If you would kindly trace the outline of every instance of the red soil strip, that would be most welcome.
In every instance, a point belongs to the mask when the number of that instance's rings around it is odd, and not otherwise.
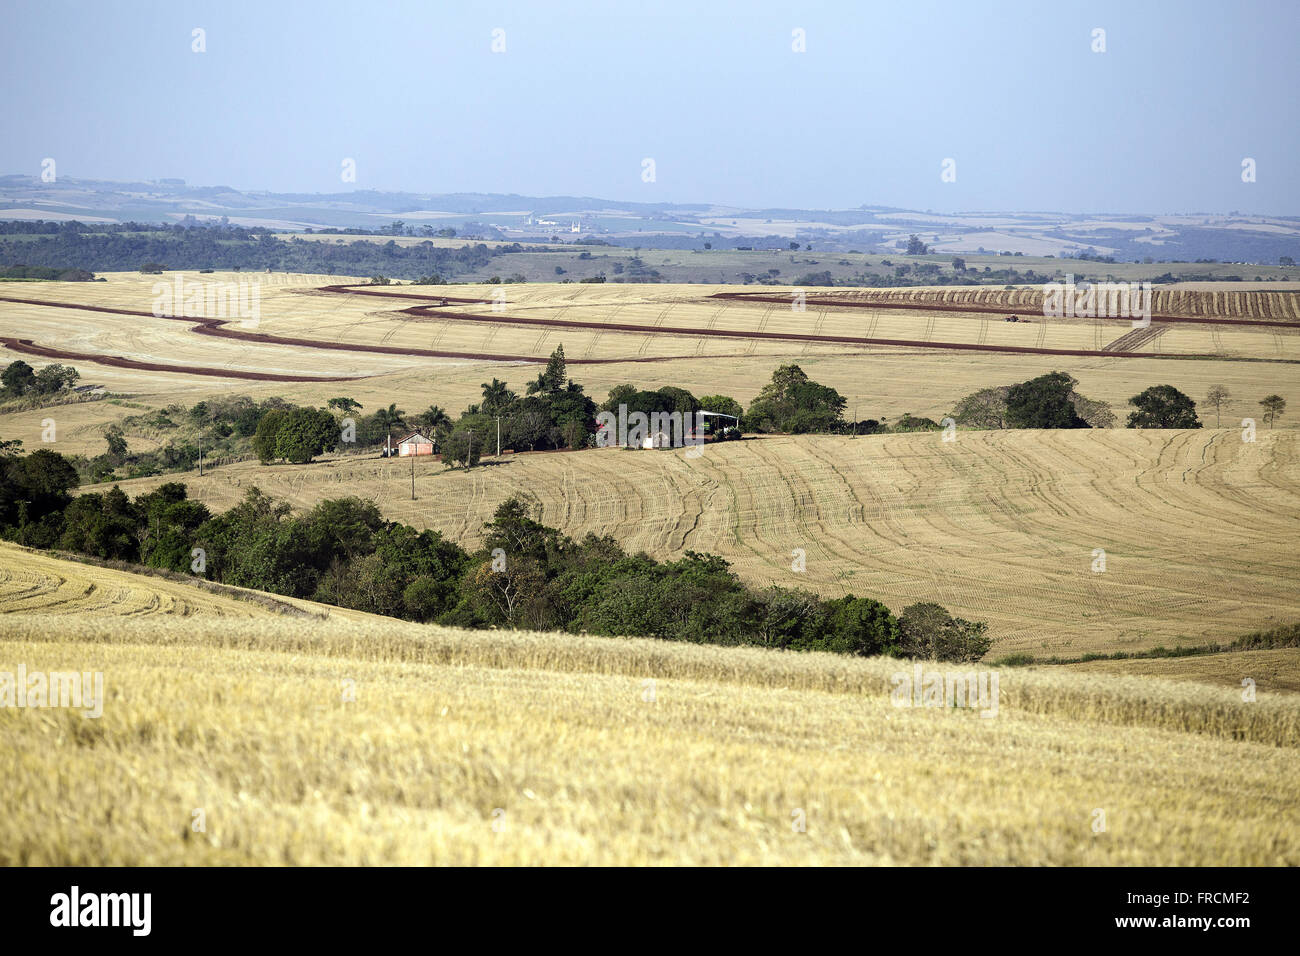
[[[489,304],[491,299],[457,297],[435,294],[421,295],[405,293],[379,291],[375,289],[365,289],[350,287],[346,285],[330,285],[317,288],[315,291],[337,294],[351,294],[390,298],[401,298],[412,299],[427,302],[431,299],[444,299],[449,303],[472,304]]]
[[[1184,353],[1166,353],[1073,349],[1061,349],[902,339],[824,335],[818,334],[723,330],[692,327],[671,327],[534,318],[496,314],[488,315],[445,311],[433,306],[414,306],[399,312],[418,317],[515,325],[581,329],[649,334],[731,338],[743,340],[765,340],[855,345],[860,346],[875,345],[1001,353],[1069,356],[1180,359],[1218,359],[1232,361],[1288,362],[1300,360],[1253,358],[1236,359],[1210,354]],[[368,291],[360,294],[397,298],[414,298],[409,295]],[[350,295],[346,286],[327,286],[320,290]],[[790,302],[787,297],[755,298],[756,301]],[[714,296],[733,297],[747,294],[737,293],[719,293]],[[484,300],[461,300],[472,302]]]
[[[351,344],[291,336],[280,336],[228,328],[227,323],[234,320],[179,316],[157,316],[147,311],[86,305],[50,300],[0,297],[0,301],[187,322],[196,334],[276,345],[284,345],[340,351],[410,356],[544,364],[548,358],[526,355],[450,351],[359,343]],[[120,367],[260,380],[287,381],[346,381],[362,377],[295,376],[190,366],[161,365],[121,357],[68,351],[36,345],[28,340],[2,338],[3,342],[12,349],[30,354],[92,362]],[[695,358],[732,358],[741,356],[706,356],[684,355],[622,358],[568,358],[568,364],[601,364],[661,362]],[[320,291],[419,299],[426,297],[389,293],[349,290],[343,286],[330,286]],[[441,318],[473,318],[457,313],[439,312],[431,308],[427,314]],[[484,299],[448,299],[452,301],[483,304]],[[413,308],[412,314],[426,314]]]
[[[141,370],[263,381],[300,382],[351,381],[358,377],[332,377],[259,372],[164,364],[134,360],[119,356],[108,356],[95,353],[85,353],[53,348],[36,344],[30,340],[7,337],[0,337],[0,344],[14,351],[42,357],[90,362],[108,366]]]
[[[424,305],[399,310],[403,314],[436,319],[554,328],[565,328],[663,335],[869,346],[876,345],[927,349],[1085,357],[1184,359],[1209,359],[1293,363],[1294,359],[1232,358],[1210,354],[1068,349],[795,333],[723,330],[691,327],[667,327],[622,323],[608,323],[444,311],[440,306]],[[350,352],[507,362],[540,363],[547,360],[536,356],[462,352],[357,343],[353,344],[238,330],[226,327],[230,320],[179,316],[154,316],[152,312],[33,299],[0,297],[0,301],[188,322],[197,334],[253,342]],[[26,340],[4,339],[16,350],[131,368],[264,380],[305,381],[348,380],[306,376],[290,376],[194,367],[165,366],[118,357],[102,357],[88,353],[74,353],[37,346]],[[488,300],[402,293],[329,284],[316,291],[345,295],[361,295],[392,299],[442,300],[464,304],[485,304]],[[603,364],[745,357],[741,355],[684,355],[674,356],[569,359],[570,364]],[[788,297],[743,293],[716,293],[710,297],[788,304]],[[1242,325],[1257,324],[1297,327],[1290,322],[1255,323],[1162,316],[1162,321],[1170,320]],[[919,308],[912,304],[893,303],[878,305],[819,300],[819,304],[845,305],[860,308]],[[966,310],[1005,313],[1006,309],[962,307]]]

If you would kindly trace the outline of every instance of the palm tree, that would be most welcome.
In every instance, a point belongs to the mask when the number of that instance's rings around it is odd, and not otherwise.
[[[436,405],[432,405],[421,417],[424,425],[431,430],[437,430],[451,424],[451,420],[447,412]]]
[[[396,427],[402,427],[404,412],[398,409],[395,404],[390,404],[387,409],[381,407],[376,411],[375,416],[378,422],[390,437],[392,430]]]
[[[500,381],[494,377],[490,383],[482,383],[483,399],[481,410],[483,414],[494,416],[501,414],[517,398],[516,394],[509,389],[506,382]]]

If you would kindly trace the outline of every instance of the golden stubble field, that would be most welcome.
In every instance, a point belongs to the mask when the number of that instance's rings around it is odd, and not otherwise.
[[[617,449],[508,455],[467,472],[427,459],[415,462],[415,500],[411,499],[411,459],[350,458],[299,466],[238,463],[184,478],[193,496],[220,510],[234,505],[254,486],[303,510],[323,499],[353,495],[376,501],[387,518],[442,532],[472,548],[497,505],[511,495],[524,494],[541,505],[541,520],[572,535],[611,534],[628,550],[673,560],[688,550],[721,554],[749,584],[803,587],[831,597],[850,592],[882,600],[897,612],[915,601],[937,601],[965,617],[989,621],[995,656],[1015,652],[1062,656],[1231,640],[1244,632],[1300,618],[1300,444],[1294,431],[1258,432],[1256,443],[1244,443],[1238,430],[1116,430],[961,432],[949,443],[934,432],[862,437],[773,437],[710,445],[695,459],[682,450],[626,451]],[[176,475],[122,482],[128,494],[141,494]],[[795,572],[798,549],[807,570]]]
[[[1300,861],[1296,747],[1300,742],[1300,697],[1263,692],[1250,703],[1234,690],[1158,680],[1034,669],[1001,670],[995,715],[967,708],[896,706],[892,694],[910,662],[667,644],[653,640],[454,630],[392,621],[116,614],[104,607],[81,615],[0,614],[0,671],[98,671],[104,675],[103,716],[90,719],[74,709],[0,709],[0,862],[6,865],[367,864],[793,864],[1294,865]]]
[[[696,328],[997,344],[1015,347],[1102,348],[1128,332],[1128,323],[1061,320],[1006,323],[996,317],[916,311],[819,308],[813,298],[802,314],[780,304],[708,299],[715,292],[757,287],[530,283],[510,286],[392,287],[386,290],[428,299],[391,299],[314,292],[320,286],[359,280],[352,276],[229,273],[150,276],[114,272],[102,283],[23,282],[0,285],[0,329],[6,335],[82,355],[114,357],[175,367],[176,371],[114,367],[85,359],[64,359],[81,370],[81,384],[101,385],[130,405],[95,402],[0,415],[0,434],[37,447],[53,421],[60,451],[101,454],[104,427],[138,410],[222,395],[280,396],[317,405],[338,394],[353,397],[369,410],[392,403],[412,413],[434,404],[456,411],[480,397],[480,384],[497,376],[519,391],[538,371],[528,362],[365,352],[348,345],[531,357],[540,361],[562,343],[570,360],[599,359],[601,364],[571,364],[571,375],[600,401],[614,384],[679,385],[699,395],[721,393],[750,402],[780,363],[793,361],[847,398],[849,415],[893,421],[907,413],[940,419],[965,395],[987,385],[1009,384],[1059,368],[1075,374],[1085,395],[1108,402],[1123,419],[1127,399],[1153,384],[1171,383],[1201,402],[1212,384],[1226,385],[1231,394],[1219,418],[1224,425],[1260,415],[1259,400],[1270,393],[1291,394],[1299,366],[1273,359],[1300,359],[1298,330],[1200,326],[1173,326],[1140,348],[1164,354],[1200,353],[1271,361],[1056,356],[748,339],[706,338],[681,330]],[[344,348],[325,349],[197,335],[192,322],[6,302],[2,298],[32,298],[86,306],[153,311],[156,284],[172,289],[178,275],[184,287],[256,283],[261,317],[248,331],[327,342]],[[1285,320],[1300,309],[1300,294],[1270,291],[1268,305],[1257,307],[1239,293],[1158,291],[1161,306],[1233,317],[1259,312]],[[1033,307],[1038,291],[923,289],[833,291],[835,298],[870,296]],[[449,319],[403,315],[402,309],[445,294],[471,298],[504,295],[500,314],[487,305],[448,305]],[[645,325],[659,330],[654,334],[506,324],[465,318],[472,316]],[[188,366],[235,375],[306,375],[330,381],[282,382],[183,373]],[[50,360],[0,347],[0,363],[20,358],[39,366]],[[153,448],[159,435],[127,435],[141,449]],[[1300,416],[1283,416],[1278,427],[1294,427]],[[762,293],[787,296],[792,290],[770,286]],[[243,321],[231,316],[229,327],[243,331]]]
[[[286,615],[321,620],[331,616],[351,620],[370,617],[363,613],[307,601],[157,572],[148,575],[124,572],[108,563],[62,556],[0,541],[0,615],[64,616],[70,621],[82,618],[143,618],[158,615],[179,625],[178,617],[265,618]]]

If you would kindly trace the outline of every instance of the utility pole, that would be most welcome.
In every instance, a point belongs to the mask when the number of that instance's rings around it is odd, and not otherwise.
[[[411,499],[416,501],[415,486],[415,455],[411,455]]]
[[[856,426],[858,418],[858,407],[855,402],[854,411],[854,417],[852,437],[856,439]]]
[[[199,444],[199,458],[198,462],[199,466],[199,476],[202,477],[203,475],[203,451],[202,446],[201,439],[200,437]]]
[[[466,464],[466,469],[469,470],[472,466],[472,450],[473,430],[467,428],[468,440]]]
[[[501,419],[498,415],[496,419],[497,437],[497,446],[496,457],[500,458],[501,450],[500,427]]]

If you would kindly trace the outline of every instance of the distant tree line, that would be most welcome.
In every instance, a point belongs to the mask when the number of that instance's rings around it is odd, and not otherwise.
[[[48,365],[37,371],[25,361],[17,360],[8,365],[0,374],[0,399],[16,399],[26,397],[42,398],[54,395],[71,388],[80,376],[75,368],[55,363]]]
[[[78,268],[64,268],[40,266],[17,265],[0,268],[0,279],[22,279],[64,281],[93,281],[95,277],[94,273]]]
[[[111,225],[0,223],[0,265],[57,270],[138,271],[145,263],[174,270],[264,270],[347,275],[380,275],[414,279],[427,276],[454,277],[485,268],[497,256],[529,250],[516,243],[490,248],[481,242],[448,249],[427,241],[406,245],[357,240],[351,242],[280,238],[270,231],[233,226],[171,226]],[[34,239],[7,239],[6,235],[38,236]]]
[[[957,404],[951,415],[957,424],[979,429],[1049,429],[1108,428],[1117,424],[1117,417],[1107,403],[1085,397],[1077,391],[1078,380],[1066,372],[1054,371],[1015,385],[987,387],[965,396]],[[1127,400],[1132,409],[1125,422],[1127,428],[1193,429],[1202,427],[1194,400],[1174,386],[1163,384],[1149,387]],[[1286,400],[1275,393],[1260,400],[1264,421],[1271,426],[1285,412]],[[1230,395],[1223,385],[1216,385],[1207,390],[1205,402],[1216,410],[1216,428],[1221,408]]]

